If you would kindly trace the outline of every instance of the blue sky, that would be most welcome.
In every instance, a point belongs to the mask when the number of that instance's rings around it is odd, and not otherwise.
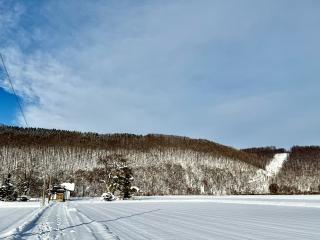
[[[22,101],[29,126],[100,132],[127,132],[140,134],[155,133],[173,134],[206,139],[237,147],[272,145],[287,147],[294,145],[318,145],[320,133],[319,89],[320,21],[320,2],[313,0],[302,1],[276,0],[264,1],[244,0],[139,1],[10,1],[0,0],[0,50],[4,55],[16,89]],[[2,91],[0,95],[0,123],[24,125],[13,98]],[[10,89],[7,81],[1,73],[0,86],[9,94]]]
[[[0,97],[1,101],[0,106],[0,117],[1,121],[0,124],[3,124],[10,125],[14,123],[14,120],[18,110],[18,107],[14,96],[11,94],[5,91],[4,89],[0,88]]]

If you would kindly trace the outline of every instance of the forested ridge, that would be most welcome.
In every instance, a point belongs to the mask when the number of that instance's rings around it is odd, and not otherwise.
[[[52,130],[37,128],[28,128],[10,127],[2,126],[0,129],[0,146],[16,146],[18,147],[29,146],[62,147],[72,147],[113,150],[122,149],[142,151],[148,151],[155,148],[189,150],[205,153],[215,156],[222,156],[243,161],[258,167],[262,167],[259,156],[252,155],[214,142],[202,139],[193,139],[186,137],[156,134],[141,135],[127,134],[108,134],[84,133],[73,131],[68,131],[52,129]]]
[[[319,189],[320,147],[296,147],[292,148],[289,158],[278,176],[272,178],[264,177],[257,181],[251,181],[259,174],[264,174],[264,169],[275,153],[281,153],[287,151],[283,149],[278,149],[271,147],[246,149],[240,150],[203,139],[193,139],[185,137],[155,134],[144,135],[124,134],[108,134],[86,133],[50,129],[26,128],[0,126],[0,147],[1,181],[10,171],[20,194],[24,193],[34,196],[40,193],[44,180],[49,178],[58,183],[69,181],[76,183],[76,196],[99,196],[102,192],[106,191],[105,180],[108,174],[100,163],[101,159],[114,154],[120,155],[127,159],[134,174],[134,184],[140,188],[140,194],[148,195],[175,194],[258,194],[269,193],[268,185],[272,183],[276,184],[280,193],[312,193]],[[311,184],[306,184],[307,180]]]

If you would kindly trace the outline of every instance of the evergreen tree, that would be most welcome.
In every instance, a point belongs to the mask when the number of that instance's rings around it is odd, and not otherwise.
[[[106,174],[106,183],[108,187],[108,190],[115,194],[115,192],[119,191],[120,195],[125,199],[131,198],[132,194],[132,188],[131,190],[132,183],[134,179],[133,176],[133,172],[131,168],[127,165],[127,159],[123,158],[122,155],[117,154],[113,154],[111,155],[107,155],[106,157],[102,158],[99,159],[99,163],[103,165],[104,165]]]
[[[278,194],[279,190],[279,186],[275,183],[273,183],[269,185],[269,190],[271,194]]]
[[[7,177],[6,179],[5,177],[4,184],[1,186],[0,191],[0,200],[5,201],[16,201],[18,196],[17,191],[16,193],[14,185],[11,182],[11,174],[9,173]]]
[[[111,186],[112,186],[113,191],[114,191],[118,190],[123,198],[123,199],[127,199],[131,198],[132,194],[132,190],[131,188],[133,179],[134,180],[133,176],[132,169],[127,166],[119,166],[114,172],[113,181]]]

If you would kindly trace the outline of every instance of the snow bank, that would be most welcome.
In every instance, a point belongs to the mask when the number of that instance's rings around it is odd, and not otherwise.
[[[41,216],[48,206],[46,206],[44,207],[38,208],[30,214],[23,218],[15,224],[15,226],[0,234],[0,239],[4,238],[8,238],[10,237],[15,238],[19,237],[20,233],[21,233],[32,227],[35,223]],[[19,204],[16,203],[17,207]],[[39,202],[38,205],[39,207]]]
[[[39,208],[40,204],[39,202],[4,202],[0,201],[0,208]]]

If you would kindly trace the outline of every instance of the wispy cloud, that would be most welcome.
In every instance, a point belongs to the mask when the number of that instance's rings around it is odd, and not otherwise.
[[[20,4],[11,4],[7,1],[0,0],[0,39],[1,43],[6,43],[11,42],[9,43],[13,44],[13,41],[10,42],[10,34],[13,28],[15,28],[19,21],[21,16],[24,12],[24,7]]]
[[[13,36],[11,43],[1,44],[18,92],[25,100],[26,117],[32,126],[104,132],[126,132],[143,133],[156,132],[206,138],[237,146],[243,146],[275,143],[288,146],[294,140],[299,144],[299,138],[288,140],[284,136],[277,141],[261,128],[285,134],[298,125],[292,119],[300,89],[307,89],[304,83],[319,87],[313,76],[305,78],[310,72],[317,74],[314,57],[320,51],[314,40],[320,36],[313,31],[319,21],[315,10],[307,4],[295,7],[285,1],[278,3],[246,1],[170,1],[133,3],[129,1],[118,2],[54,1],[39,6],[33,13],[38,12],[32,19],[27,19],[29,26],[20,26],[21,37]],[[309,124],[312,120],[305,117],[300,124]],[[309,91],[308,99],[318,98],[313,92]],[[30,10],[30,5],[22,6],[26,15]],[[19,25],[23,19],[9,20]],[[312,139],[310,132],[302,142]],[[304,64],[302,57],[309,62],[308,66]],[[276,125],[279,120],[285,127]]]

